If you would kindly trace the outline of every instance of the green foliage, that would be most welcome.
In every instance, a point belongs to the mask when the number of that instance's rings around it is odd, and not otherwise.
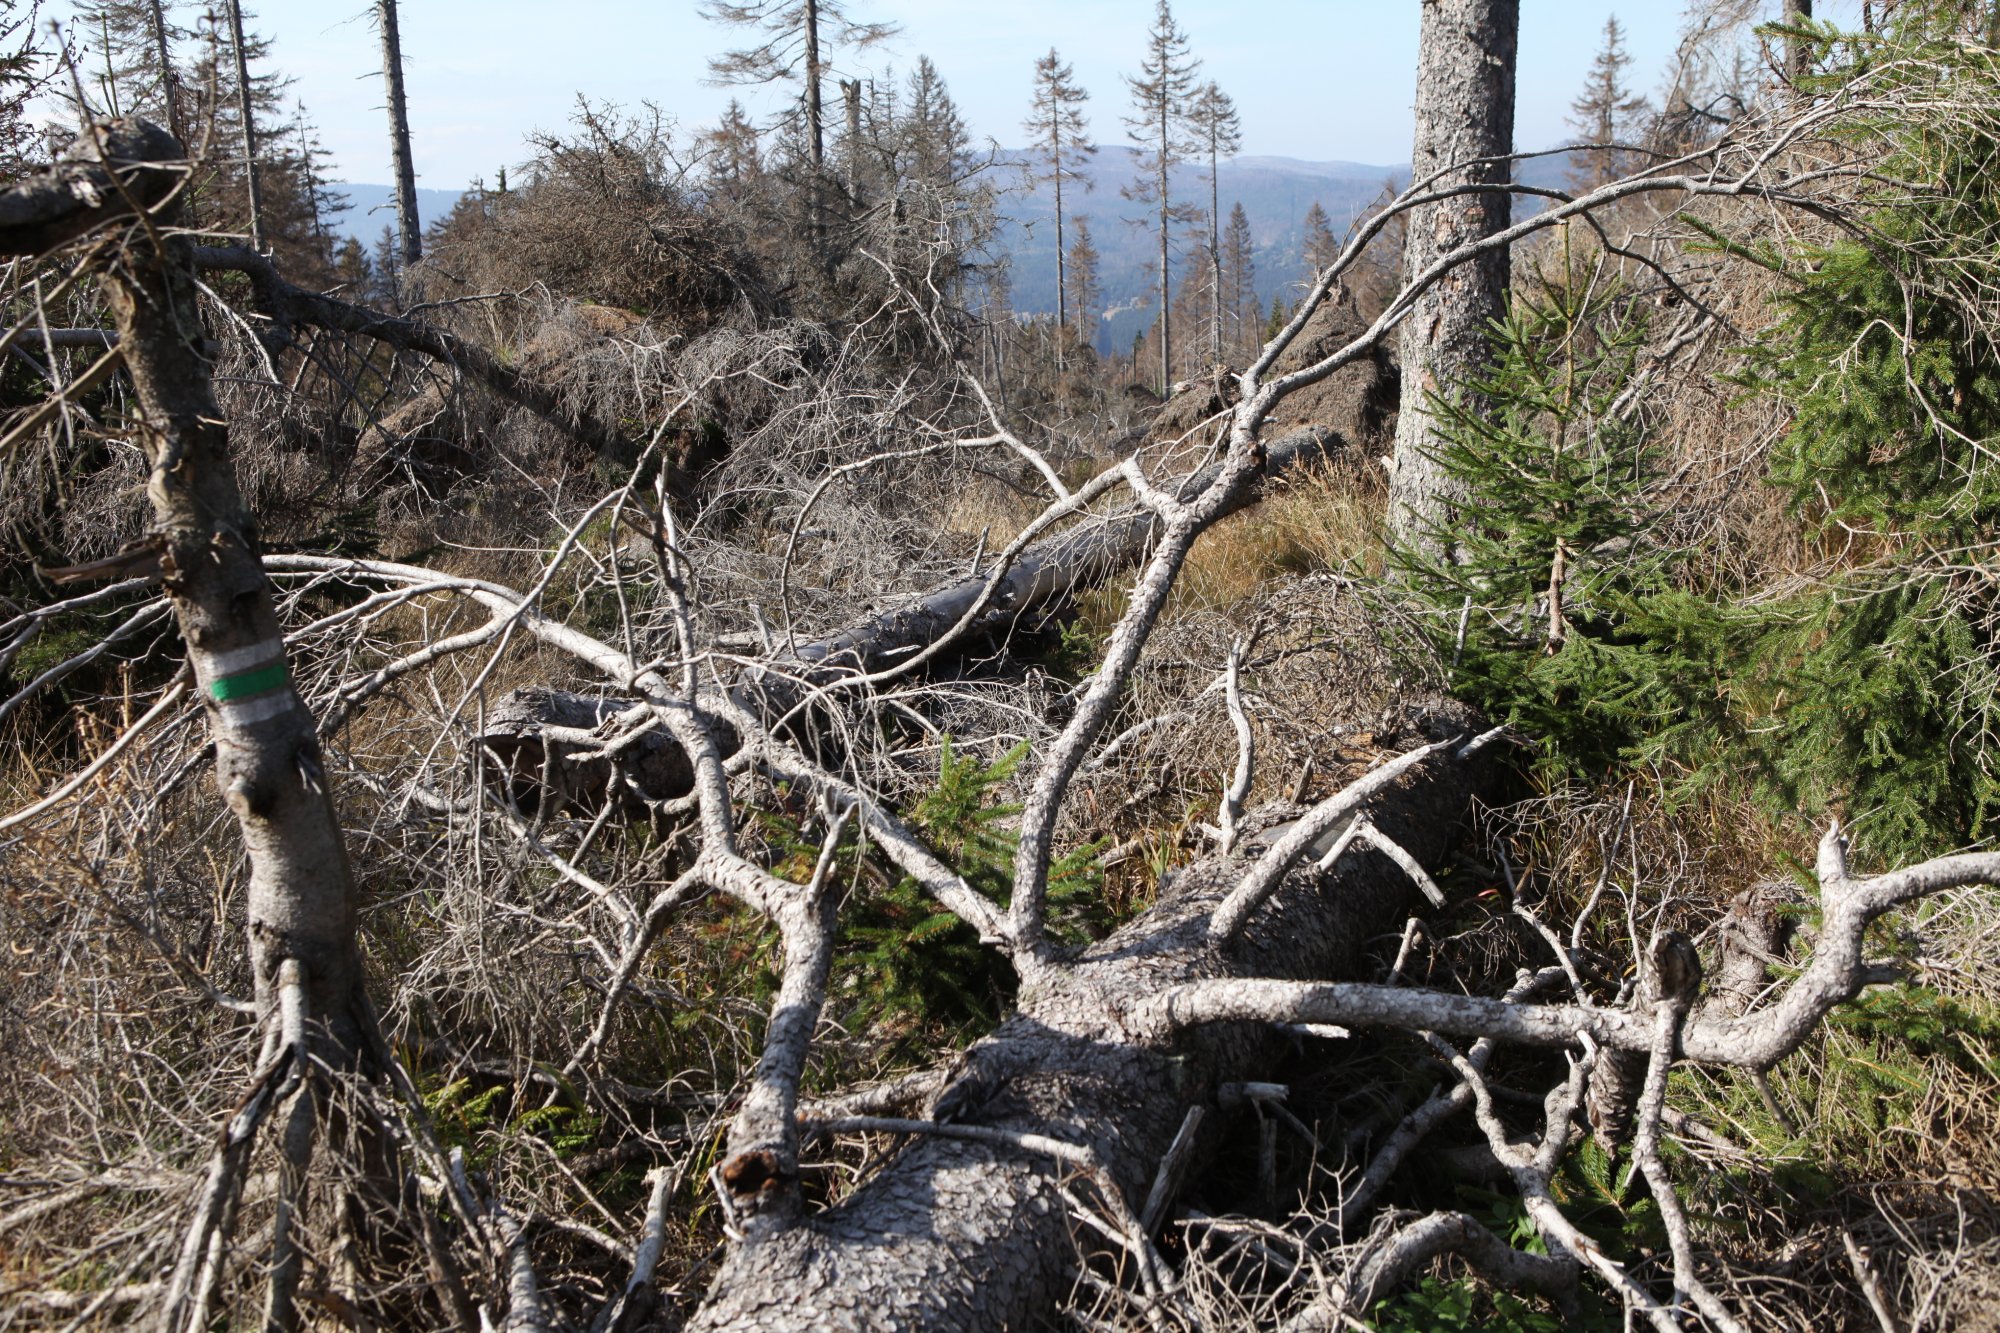
[[[1647,547],[1643,486],[1651,470],[1646,440],[1620,407],[1646,333],[1641,311],[1617,286],[1577,274],[1540,272],[1492,334],[1493,368],[1465,397],[1433,399],[1444,443],[1436,458],[1465,491],[1461,519],[1434,536],[1442,554],[1407,548],[1391,556],[1408,587],[1429,604],[1434,646],[1453,666],[1453,686],[1479,706],[1550,743],[1545,758],[1560,769],[1600,771],[1644,735],[1682,711],[1676,682],[1687,675],[1669,637],[1661,640],[1632,623],[1664,587],[1666,556]]]
[[[23,685],[47,670],[86,650],[99,641],[102,634],[101,626],[88,622],[82,617],[63,617],[57,619],[38,637],[22,648],[8,665],[7,674],[15,685]]]
[[[1885,37],[1855,44],[1849,62],[1826,75],[1827,82],[1866,83],[1884,109],[1843,122],[1858,150],[1880,159],[1876,203],[1858,236],[1802,250],[1780,266],[1792,284],[1780,299],[1780,324],[1758,349],[1754,378],[1793,408],[1796,418],[1773,458],[1772,477],[1823,524],[1858,525],[1946,543],[1986,540],[2000,511],[2000,466],[1990,445],[2000,437],[2000,353],[1990,315],[1995,236],[2000,234],[2000,191],[1991,169],[2000,147],[2000,113],[1991,94],[2000,77],[1996,52],[1962,41],[1951,5],[1909,5]]]
[[[1781,808],[1820,811],[1843,801],[1854,811],[1857,832],[1876,854],[1905,859],[1984,839],[2000,799],[2000,757],[1990,739],[2000,732],[2000,681],[1990,640],[1959,609],[1957,591],[1946,581],[1852,574],[1829,587],[1770,607],[1764,633],[1741,671],[1745,697],[1768,711],[1769,720],[1756,736],[1769,802]]]
[[[1571,1323],[1506,1292],[1487,1289],[1467,1279],[1447,1280],[1427,1275],[1416,1288],[1378,1303],[1368,1317],[1380,1333],[1566,1333]],[[1577,1327],[1595,1327],[1588,1322]]]
[[[1770,474],[1811,528],[1858,544],[1859,559],[1824,587],[1768,603],[1763,634],[1738,671],[1774,802],[1815,812],[1844,800],[1873,852],[1900,859],[1985,839],[2000,793],[1994,737],[2000,734],[2000,663],[1991,631],[1996,605],[1987,578],[1962,572],[1981,563],[2000,515],[2000,354],[1990,313],[2000,193],[1990,165],[2000,148],[2000,66],[1993,51],[1962,40],[1959,6],[1914,3],[1883,36],[1839,44],[1821,32],[1824,51],[1846,53],[1823,78],[1829,85],[1865,83],[1886,110],[1844,122],[1858,150],[1879,161],[1879,188],[1856,236],[1763,259],[1787,279],[1775,325],[1753,350],[1747,382],[1793,410],[1792,426],[1773,451]]]
[[[2000,1082],[2000,1008],[1944,995],[1930,988],[1907,983],[1870,991],[1836,1012],[1830,1020],[1838,1028],[1918,1057],[1944,1059],[1966,1071]],[[1929,1086],[1929,1079],[1919,1074],[1915,1077],[1889,1075],[1889,1082],[1904,1091],[1921,1091]]]
[[[1101,650],[1101,641],[1092,623],[1080,616],[1065,619],[1057,626],[1057,641],[1046,655],[1050,668],[1062,678],[1068,680],[1080,680],[1090,672],[1096,664]]]
[[[980,943],[975,932],[933,901],[913,879],[882,874],[883,886],[849,905],[843,916],[846,939],[835,981],[836,993],[850,996],[846,1021],[863,1024],[923,1021],[958,1027],[992,1025],[1012,1000],[1014,977],[1004,957]],[[995,799],[1028,753],[1025,741],[988,765],[972,755],[957,755],[947,735],[942,744],[937,784],[910,812],[911,823],[972,888],[1003,907],[1008,901],[1017,836],[1010,826],[1021,807]],[[1093,844],[1060,857],[1051,868],[1048,891],[1050,919],[1077,935],[1103,928],[1101,877]]]
[[[1985,840],[2000,804],[2000,605],[1987,570],[2000,511],[2000,347],[1992,305],[1999,226],[2000,56],[1959,40],[1948,5],[1912,5],[1887,35],[1849,40],[1818,32],[1828,88],[1863,80],[1888,110],[1842,122],[1881,171],[1861,227],[1850,238],[1811,247],[1742,243],[1709,228],[1702,243],[1781,274],[1777,319],[1750,350],[1744,385],[1790,409],[1791,427],[1772,449],[1767,482],[1782,489],[1808,533],[1843,545],[1818,582],[1779,589],[1723,582],[1649,545],[1649,454],[1643,435],[1610,409],[1631,383],[1643,326],[1615,285],[1538,272],[1493,334],[1494,368],[1464,401],[1439,401],[1445,470],[1466,489],[1469,521],[1446,535],[1454,558],[1399,557],[1406,583],[1426,602],[1433,648],[1451,662],[1457,691],[1546,743],[1540,762],[1552,775],[1611,776],[1621,764],[1676,774],[1679,793],[1716,781],[1750,790],[1780,819],[1843,810],[1871,855],[1903,860]]]
[[[472,1079],[459,1078],[423,1091],[421,1098],[441,1142],[448,1147],[465,1149],[468,1161],[479,1167],[489,1165],[498,1150],[503,1133],[543,1138],[561,1156],[569,1156],[594,1145],[601,1127],[601,1118],[581,1107],[563,1104],[521,1107],[514,1084],[496,1082],[481,1088]]]
[[[1591,1139],[1587,1138],[1564,1161],[1552,1183],[1552,1192],[1573,1222],[1620,1262],[1643,1250],[1663,1248],[1668,1243],[1655,1201],[1642,1189],[1634,1189],[1634,1171]]]

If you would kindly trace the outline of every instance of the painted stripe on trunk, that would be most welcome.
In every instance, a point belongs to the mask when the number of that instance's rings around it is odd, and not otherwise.
[[[282,660],[253,670],[215,679],[209,684],[209,693],[219,702],[228,702],[266,693],[284,686],[288,679],[288,669]]]
[[[235,675],[276,660],[282,660],[284,653],[284,641],[280,638],[273,638],[242,648],[212,655],[207,662],[208,671],[212,678],[219,679]]]
[[[252,699],[227,701],[222,704],[223,719],[232,727],[245,727],[282,715],[291,708],[294,696],[289,690],[262,695]]]

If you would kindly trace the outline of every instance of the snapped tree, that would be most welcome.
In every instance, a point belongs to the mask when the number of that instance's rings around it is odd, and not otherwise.
[[[161,575],[190,656],[226,804],[252,869],[247,935],[259,989],[252,1096],[231,1114],[166,1304],[176,1326],[206,1327],[209,1296],[232,1279],[262,1278],[272,1325],[298,1322],[299,1155],[277,1175],[286,1206],[258,1247],[268,1263],[232,1266],[227,1238],[247,1189],[248,1143],[274,1110],[310,1130],[318,1097],[381,1108],[385,1149],[372,1155],[429,1294],[392,1281],[310,1294],[376,1301],[409,1321],[547,1328],[561,1294],[540,1289],[527,1228],[465,1163],[437,1150],[424,1111],[370,1033],[354,968],[354,898],[316,724],[287,679],[272,580],[322,578],[356,599],[323,617],[321,633],[340,634],[356,608],[466,605],[487,619],[340,679],[343,718],[458,655],[524,637],[598,677],[618,706],[555,738],[611,770],[656,738],[682,757],[687,790],[638,805],[673,828],[684,861],[633,901],[551,853],[549,890],[617,925],[574,955],[603,1004],[565,1068],[534,1071],[548,1088],[621,1091],[602,1051],[665,920],[707,896],[723,897],[766,932],[772,979],[757,1047],[706,1184],[656,1176],[638,1245],[606,1247],[629,1277],[589,1302],[604,1328],[630,1328],[644,1319],[675,1191],[687,1183],[726,1215],[728,1241],[696,1327],[1023,1325],[1044,1314],[1071,1282],[1073,1236],[1093,1227],[1124,1260],[1137,1317],[1179,1318],[1188,1298],[1155,1244],[1213,1108],[1235,1098],[1280,1121],[1264,1072],[1282,1042],[1339,1025],[1429,1033],[1447,1080],[1388,1133],[1340,1210],[1360,1226],[1387,1180],[1447,1115],[1469,1109],[1537,1241],[1515,1246],[1461,1211],[1388,1220],[1373,1257],[1297,1314],[1330,1325],[1448,1249],[1523,1289],[1568,1294],[1582,1272],[1662,1333],[1681,1325],[1683,1298],[1719,1329],[1742,1323],[1697,1250],[1660,1149],[1668,1069],[1677,1060],[1762,1072],[1875,977],[1871,926],[1894,908],[2000,875],[1994,855],[1949,856],[1871,877],[1853,873],[1840,828],[1822,839],[1814,867],[1822,911],[1812,955],[1757,1008],[1695,1009],[1699,978],[1682,942],[1664,933],[1628,995],[1586,976],[1588,960],[1521,898],[1513,906],[1549,958],[1501,996],[1357,980],[1352,973],[1369,938],[1459,886],[1441,872],[1496,740],[1464,707],[1432,701],[1377,723],[1385,741],[1319,801],[1261,813],[1247,807],[1256,747],[1246,739],[1208,850],[1165,886],[1157,903],[1102,941],[1073,945],[1054,909],[1080,773],[1122,740],[1120,710],[1195,543],[1244,499],[1282,451],[1268,424],[1284,400],[1371,355],[1441,282],[1526,237],[1642,195],[1815,208],[1759,142],[1668,163],[1415,263],[1376,320],[1289,370],[1282,359],[1391,217],[1490,191],[1426,178],[1356,232],[1238,380],[1215,464],[1179,477],[1136,449],[1080,485],[1010,430],[989,401],[980,434],[956,432],[911,448],[1002,450],[1048,498],[1020,537],[953,592],[812,657],[771,647],[730,678],[714,669],[743,655],[703,635],[691,552],[667,503],[645,506],[649,448],[555,540],[551,572],[597,523],[637,529],[660,569],[666,634],[643,649],[556,614],[547,579],[526,590],[411,563],[256,550],[192,319],[195,263],[257,277],[269,310],[478,360],[476,348],[285,285],[257,255],[194,253],[168,230],[180,148],[142,126],[95,128],[69,160],[0,194],[0,242],[29,255],[88,235],[118,322],[114,338],[140,403]],[[1041,744],[1019,761],[1023,796],[1004,880],[984,854],[977,883],[938,855],[886,794],[854,781],[816,745],[815,721],[848,706],[879,722],[920,670],[950,652],[1001,596],[1027,597],[1066,572],[1034,539],[1128,491],[1144,554],[1110,633]],[[1019,987],[1014,1014],[943,1068],[848,1096],[808,1096],[840,927],[863,883],[841,878],[862,838],[1003,963]],[[1592,1093],[1629,1101],[1633,1159],[1665,1220],[1663,1267],[1635,1276],[1578,1226],[1553,1180]],[[1524,1142],[1498,1105],[1488,1063],[1501,1044],[1557,1052],[1560,1063]],[[870,1177],[825,1208],[812,1194],[815,1145],[845,1132],[899,1142]],[[1250,649],[1242,644],[1220,665],[1225,708],[1242,720]],[[793,825],[781,840],[753,841],[751,811],[775,792]],[[439,822],[519,815],[479,789],[469,808],[438,799]],[[61,805],[80,781],[0,823],[8,829]],[[617,814],[610,803],[589,814],[593,838]],[[163,1294],[123,1290],[126,1308]]]

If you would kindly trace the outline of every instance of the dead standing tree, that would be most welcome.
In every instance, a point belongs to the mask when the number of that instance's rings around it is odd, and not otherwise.
[[[1519,0],[1424,0],[1419,51],[1413,177],[1480,189],[1459,189],[1409,214],[1403,263],[1405,273],[1422,272],[1441,255],[1508,230],[1512,200],[1505,187],[1512,174],[1515,54],[1519,27]],[[1400,333],[1402,393],[1391,483],[1390,528],[1400,542],[1429,547],[1447,544],[1456,500],[1441,463],[1431,398],[1443,392],[1466,392],[1488,364],[1488,328],[1505,313],[1510,259],[1506,247],[1486,247],[1475,261],[1461,266],[1422,295]]]
[[[713,658],[695,639],[684,577],[667,581],[676,648],[646,662],[545,614],[534,594],[408,566],[334,561],[350,577],[482,606],[488,627],[422,647],[370,677],[389,680],[519,633],[571,656],[629,699],[605,748],[659,731],[686,757],[696,842],[685,870],[627,913],[605,1014],[669,914],[712,889],[776,925],[784,958],[765,1038],[714,1178],[734,1241],[699,1320],[703,1327],[787,1327],[828,1320],[883,1327],[1024,1324],[1062,1294],[1076,1219],[1091,1217],[1130,1258],[1147,1306],[1171,1318],[1174,1281],[1149,1243],[1173,1185],[1157,1168],[1227,1083],[1258,1071],[1279,1025],[1374,1025],[1479,1039],[1467,1052],[1440,1048],[1459,1077],[1444,1106],[1470,1106],[1550,1247],[1547,1262],[1509,1252],[1454,1215],[1397,1235],[1355,1290],[1371,1292],[1452,1242],[1524,1283],[1559,1290],[1586,1266],[1661,1329],[1675,1320],[1662,1298],[1606,1260],[1558,1209],[1548,1184],[1601,1052],[1638,1053],[1648,1061],[1635,1109],[1640,1166],[1654,1179],[1665,1068],[1675,1058],[1761,1069],[1787,1055],[1831,1009],[1878,975],[1861,951],[1868,923],[1917,897],[2000,876],[2000,857],[1951,857],[1869,880],[1849,875],[1837,831],[1824,844],[1819,869],[1826,919],[1812,962],[1763,1011],[1689,1017],[1687,988],[1661,973],[1642,1008],[1532,1002],[1536,993],[1571,981],[1569,952],[1511,996],[1494,999],[1338,981],[1370,930],[1399,916],[1448,848],[1477,780],[1474,723],[1444,707],[1409,718],[1412,748],[1273,827],[1232,808],[1223,821],[1240,845],[1183,872],[1154,908],[1099,945],[1066,951],[1048,928],[1049,880],[1059,816],[1106,731],[1190,549],[1265,469],[1264,423],[1282,399],[1367,355],[1444,275],[1527,234],[1636,194],[1739,196],[1810,208],[1797,177],[1768,177],[1764,150],[1675,161],[1438,256],[1361,336],[1295,372],[1272,370],[1374,233],[1360,234],[1321,276],[1296,317],[1242,376],[1217,467],[1190,485],[1150,477],[1136,455],[1074,492],[1050,474],[1055,517],[1119,485],[1152,517],[1151,545],[1123,614],[1063,729],[1040,750],[1030,780],[1008,900],[976,893],[875,794],[804,756],[765,708],[705,673]],[[9,249],[30,254],[110,221],[129,230],[99,251],[116,286],[120,342],[148,421],[163,569],[212,718],[222,788],[252,856],[251,940],[267,1033],[261,1092],[237,1115],[197,1214],[169,1313],[198,1309],[223,1266],[232,1162],[302,1056],[325,1042],[327,1068],[365,1069],[376,1051],[352,967],[354,903],[311,721],[285,682],[277,625],[206,383],[176,272],[188,257],[143,207],[170,200],[173,179],[148,164],[179,152],[156,132],[121,126],[47,177],[0,196],[0,228]],[[801,1082],[825,999],[838,900],[826,873],[847,828],[858,827],[904,872],[1009,959],[1020,980],[1019,1012],[911,1098],[877,1097],[802,1109]],[[739,777],[779,778],[817,802],[824,849],[803,883],[781,879],[746,853]],[[1575,1052],[1536,1143],[1515,1143],[1493,1107],[1482,1064],[1495,1042]],[[905,1134],[910,1144],[838,1206],[813,1213],[800,1186],[811,1137],[848,1130]],[[490,1302],[520,1328],[542,1321],[526,1244],[430,1164],[494,1266]],[[1705,1284],[1683,1225],[1670,1222],[1676,1283],[1721,1328],[1733,1321]],[[894,665],[806,683],[821,696],[880,686]],[[1392,212],[1483,190],[1421,179]],[[1405,1154],[1442,1115],[1424,1109],[1383,1155]],[[632,505],[638,473],[579,522]],[[628,1294],[647,1287],[658,1250],[640,1249]],[[282,1322],[289,1265],[278,1255],[270,1300]],[[608,1017],[580,1045],[573,1069],[587,1069]],[[264,569],[311,568],[308,557],[272,557]],[[666,564],[687,570],[669,531]]]
[[[375,15],[382,43],[385,98],[391,142],[398,238],[397,265],[400,272],[416,264],[422,259],[422,237],[408,117],[398,13],[396,0],[378,0]]]

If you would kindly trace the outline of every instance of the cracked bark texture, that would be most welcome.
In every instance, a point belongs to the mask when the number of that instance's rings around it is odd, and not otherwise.
[[[1207,937],[1210,916],[1282,826],[1247,839],[1238,855],[1197,863],[1171,879],[1154,907],[1106,939],[1041,972],[1002,1027],[964,1053],[931,1111],[937,1121],[1053,1137],[1087,1149],[1135,1209],[1190,1106],[1211,1104],[1217,1085],[1267,1071],[1283,1046],[1267,1027],[1222,1024],[1170,1034],[1147,1020],[1148,1001],[1182,981],[1229,977],[1330,978],[1353,974],[1366,940],[1402,922],[1417,892],[1403,872],[1379,852],[1352,854],[1325,876],[1302,864],[1233,944],[1220,947]],[[1065,1294],[1074,1252],[1060,1186],[1075,1170],[1029,1151],[982,1142],[920,1136],[850,1197],[792,1227],[733,1246],[693,1327],[705,1330],[850,1329],[982,1329],[1029,1326]],[[1459,760],[1448,750],[1433,756],[1370,804],[1371,818],[1420,859],[1434,866],[1448,855],[1471,807],[1479,760]],[[1454,705],[1411,715],[1407,726],[1427,738],[1471,734],[1472,718]]]
[[[1436,553],[1446,550],[1461,492],[1434,457],[1442,446],[1430,398],[1451,386],[1470,385],[1488,368],[1488,327],[1505,314],[1510,265],[1509,251],[1502,246],[1448,273],[1414,302],[1400,330],[1401,392],[1391,485],[1390,526],[1397,541]],[[1507,184],[1512,165],[1503,159],[1459,168],[1458,164],[1503,157],[1512,152],[1519,0],[1423,0],[1416,90],[1412,180],[1419,185]],[[1504,188],[1420,205],[1408,214],[1403,273],[1420,274],[1452,250],[1499,233],[1511,223],[1511,198]]]

